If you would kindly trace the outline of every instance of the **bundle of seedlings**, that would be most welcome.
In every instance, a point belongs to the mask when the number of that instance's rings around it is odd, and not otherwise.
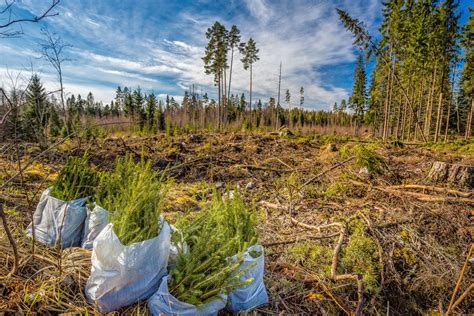
[[[238,270],[242,263],[245,250],[251,245],[255,244],[257,237],[255,229],[255,212],[247,206],[239,195],[230,200],[224,200],[215,192],[213,201],[195,217],[187,218],[176,224],[180,231],[179,238],[183,239],[188,246],[187,251],[180,249],[175,264],[169,271],[169,290],[172,295],[179,300],[194,305],[202,305],[217,299],[223,294],[227,294],[234,289],[241,287],[252,282],[252,279],[240,280],[240,276],[247,270]],[[174,233],[172,240],[177,237]]]
[[[73,156],[68,157],[66,163],[53,183],[50,195],[58,199],[65,201],[74,200],[83,197],[93,196],[94,194],[98,179],[96,172],[90,167],[87,153],[81,157]]]
[[[142,158],[139,162],[134,162],[133,157],[129,155],[123,158],[117,158],[115,168],[112,172],[105,172],[101,174],[99,186],[95,197],[96,203],[109,211],[109,222],[113,223],[114,227],[114,231],[124,245],[128,245],[132,243],[147,240],[156,237],[159,233],[161,229],[160,224],[161,205],[163,201],[167,185],[163,174],[160,178],[157,173],[151,168],[151,161],[146,161]]]

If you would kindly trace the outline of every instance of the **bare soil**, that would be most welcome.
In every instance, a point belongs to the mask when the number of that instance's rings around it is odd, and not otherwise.
[[[112,137],[94,140],[77,139],[61,144],[39,158],[8,184],[2,185],[22,167],[42,151],[34,144],[0,144],[0,172],[1,200],[20,252],[20,270],[16,275],[8,276],[14,255],[2,228],[0,235],[0,310],[8,312],[94,312],[94,307],[87,304],[82,291],[89,272],[89,251],[73,248],[62,252],[35,244],[35,257],[32,256],[31,243],[23,234],[41,193],[48,185],[69,155],[79,155],[87,151],[93,164],[99,169],[112,169],[116,157],[131,153],[137,159],[151,159],[156,170],[174,178],[175,182],[168,196],[164,213],[171,222],[177,217],[198,211],[215,188],[224,191],[238,190],[258,210],[260,243],[265,246],[266,273],[265,280],[271,303],[256,310],[260,314],[297,314],[302,315],[355,313],[360,306],[365,314],[386,313],[388,308],[392,314],[423,314],[431,312],[445,312],[473,239],[474,197],[470,188],[444,183],[433,183],[426,178],[434,161],[474,165],[473,154],[416,146],[374,145],[363,141],[328,137],[281,137],[277,134],[206,134],[171,137],[165,135]],[[369,172],[357,164],[356,159],[348,159],[340,152],[360,144],[373,147],[372,151],[384,159],[380,173]],[[472,293],[455,307],[455,313],[466,314],[474,312]],[[460,284],[457,297],[473,282],[473,268],[469,266]],[[120,311],[126,313],[146,312],[145,304],[141,303]],[[62,275],[58,275],[58,264],[63,266]],[[336,275],[330,270],[335,262]],[[358,281],[363,285],[362,293]]]

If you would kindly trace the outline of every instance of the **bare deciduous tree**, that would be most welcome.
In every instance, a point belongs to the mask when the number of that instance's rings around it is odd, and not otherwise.
[[[13,11],[15,0],[4,0],[4,7],[0,9],[0,24],[0,38],[5,37],[15,37],[23,34],[23,30],[21,28],[21,24],[26,22],[35,23],[40,21],[45,18],[55,16],[59,14],[58,12],[53,12],[60,2],[60,0],[52,0],[49,6],[42,11],[42,13],[28,18],[21,18],[17,19],[13,18],[15,15]],[[11,28],[16,25],[20,25],[20,30],[12,30]]]
[[[42,28],[42,33],[45,39],[41,44],[43,57],[53,66],[57,73],[60,86],[59,90],[60,94],[61,107],[63,112],[64,124],[67,134],[69,134],[69,125],[68,114],[66,109],[65,102],[63,79],[62,64],[70,59],[64,57],[64,49],[72,46],[64,43],[61,38],[57,33],[52,33],[46,28]]]

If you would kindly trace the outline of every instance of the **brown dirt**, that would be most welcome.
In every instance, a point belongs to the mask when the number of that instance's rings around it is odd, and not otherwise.
[[[71,265],[63,276],[57,276],[57,251],[36,246],[41,258],[30,259],[30,243],[22,235],[42,191],[68,156],[88,152],[92,162],[99,170],[112,168],[115,158],[130,153],[138,160],[142,156],[153,161],[154,168],[174,178],[176,183],[171,192],[165,213],[171,221],[177,216],[199,209],[215,184],[222,190],[240,189],[247,200],[258,206],[260,241],[266,247],[266,283],[271,303],[256,310],[262,314],[332,314],[356,310],[357,289],[353,281],[332,282],[330,275],[319,272],[308,257],[295,259],[296,246],[302,244],[312,249],[335,248],[338,231],[332,228],[315,230],[295,225],[295,221],[316,226],[336,222],[351,224],[356,219],[364,223],[364,233],[375,242],[380,266],[377,270],[377,292],[364,294],[365,314],[385,313],[388,300],[393,314],[418,314],[446,308],[472,237],[469,232],[474,225],[471,212],[474,204],[460,199],[451,193],[429,191],[429,185],[470,193],[469,189],[450,185],[429,183],[426,176],[432,163],[437,160],[474,165],[474,155],[451,152],[444,152],[416,146],[403,147],[379,146],[376,152],[383,157],[386,168],[381,174],[365,174],[351,161],[330,171],[298,190],[310,178],[344,160],[339,153],[328,150],[328,139],[313,137],[282,138],[275,134],[207,134],[192,137],[188,135],[169,137],[165,135],[134,137],[113,137],[97,140],[76,140],[63,144],[40,159],[1,191],[1,202],[9,209],[16,209],[16,214],[7,214],[17,239],[23,264],[18,275],[6,278],[12,264],[11,252],[3,231],[0,235],[0,310],[8,311],[71,312],[95,311],[84,301],[82,291],[89,270],[87,250],[66,250],[61,256],[72,258],[81,264]],[[0,159],[0,185],[17,171],[15,147],[10,144],[3,144]],[[32,144],[19,144],[22,165],[41,151]],[[414,184],[428,186],[424,190],[403,189],[391,190],[391,185]],[[474,312],[474,307],[468,299],[455,310],[460,313]],[[331,139],[338,149],[347,144],[353,147],[357,142]],[[145,311],[144,303],[121,311],[127,313]],[[61,290],[64,299],[59,301],[45,288]],[[472,268],[462,281],[462,289],[467,287],[473,276]],[[344,240],[342,253],[353,237],[349,235]],[[32,302],[30,296],[40,292],[40,300]],[[256,186],[252,189],[245,188],[250,181]],[[351,273],[355,271],[340,271],[337,273]]]

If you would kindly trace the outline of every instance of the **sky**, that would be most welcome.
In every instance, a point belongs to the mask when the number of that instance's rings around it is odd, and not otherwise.
[[[372,34],[376,34],[380,23],[381,1],[377,0],[280,0],[139,0],[62,0],[56,10],[59,14],[44,20],[37,24],[21,24],[24,35],[17,38],[0,38],[0,85],[8,88],[17,77],[19,85],[30,76],[32,71],[39,74],[46,88],[51,91],[58,89],[57,77],[52,67],[41,56],[41,27],[47,27],[49,31],[57,33],[68,46],[64,50],[64,57],[68,59],[63,63],[64,85],[67,94],[81,94],[84,98],[90,90],[98,101],[109,103],[114,97],[117,86],[139,87],[146,93],[154,93],[163,99],[167,94],[180,101],[185,91],[194,85],[196,91],[206,93],[215,99],[217,93],[213,83],[213,76],[205,74],[202,59],[206,43],[205,32],[216,20],[222,23],[229,29],[234,23],[240,29],[243,42],[251,37],[256,41],[260,59],[255,63],[253,73],[253,101],[261,98],[263,103],[271,97],[277,98],[279,66],[282,62],[281,98],[284,99],[285,92],[288,88],[292,96],[292,104],[299,104],[299,90],[302,85],[305,91],[305,107],[315,109],[330,109],[334,103],[348,97],[352,88],[354,64],[358,51],[353,47],[351,34],[347,32],[339,21],[335,8],[345,9],[353,16],[363,21]],[[50,4],[50,0],[17,0],[12,9],[13,17],[32,17],[43,11]],[[239,53],[235,53],[232,80],[232,93],[248,95],[249,83],[249,72],[243,69]],[[461,0],[462,24],[466,19],[469,0]]]

